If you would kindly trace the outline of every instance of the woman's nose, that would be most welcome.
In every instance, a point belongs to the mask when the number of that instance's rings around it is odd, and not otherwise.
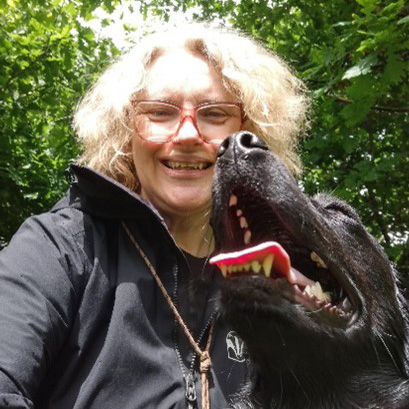
[[[173,139],[174,139],[175,142],[183,142],[192,141],[196,143],[199,141],[202,141],[199,131],[194,123],[193,119],[190,117],[185,117],[183,121],[180,125]]]

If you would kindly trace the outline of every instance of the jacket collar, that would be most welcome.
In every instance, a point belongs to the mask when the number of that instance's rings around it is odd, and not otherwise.
[[[71,187],[68,193],[69,206],[77,208],[86,213],[107,219],[116,220],[136,220],[141,219],[146,220],[147,215],[154,218],[166,227],[166,225],[162,217],[156,209],[151,204],[136,193],[130,190],[115,180],[107,176],[88,167],[72,164],[69,169],[71,182]]]

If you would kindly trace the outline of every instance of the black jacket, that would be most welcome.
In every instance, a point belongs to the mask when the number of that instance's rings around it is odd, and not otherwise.
[[[215,313],[219,272],[212,268],[205,279],[198,274],[197,287],[190,281],[186,257],[175,244],[163,220],[154,208],[116,182],[84,167],[72,167],[75,178],[67,194],[50,212],[30,218],[24,223],[6,248],[0,254],[0,408],[107,409],[155,409],[186,408],[184,375],[193,369],[199,402],[200,398],[200,384],[197,372],[198,361],[193,359],[192,351],[145,263],[132,245],[120,223],[125,222],[159,274],[168,292],[179,306],[183,317],[194,329],[195,338],[203,337],[202,348],[207,338],[208,324]],[[247,365],[240,340],[221,324],[217,322],[211,351],[212,365],[210,380],[211,408],[218,409],[227,407],[228,397],[239,389],[247,373]],[[191,296],[197,288],[197,301]]]

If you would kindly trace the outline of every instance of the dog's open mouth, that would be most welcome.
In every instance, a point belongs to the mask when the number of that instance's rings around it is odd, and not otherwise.
[[[292,303],[302,305],[306,311],[321,311],[326,315],[345,322],[349,322],[354,311],[353,303],[347,293],[323,259],[316,251],[309,249],[309,243],[300,243],[300,239],[289,233],[283,223],[268,205],[258,201],[256,208],[253,200],[238,199],[238,195],[231,193],[225,216],[225,236],[223,240],[223,253],[211,258],[210,263],[215,264],[219,267],[225,278],[234,278],[242,276],[252,276],[256,278],[266,280],[266,285],[273,284],[280,287],[282,296]]]

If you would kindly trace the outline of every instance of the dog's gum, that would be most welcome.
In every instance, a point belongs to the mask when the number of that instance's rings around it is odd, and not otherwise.
[[[284,276],[288,276],[290,272],[290,259],[288,255],[281,245],[277,242],[269,241],[250,248],[235,252],[227,253],[223,253],[213,257],[209,261],[210,264],[215,264],[219,266],[222,264],[228,265],[233,264],[245,264],[250,263],[254,260],[261,262],[269,255],[274,255],[274,269]]]

